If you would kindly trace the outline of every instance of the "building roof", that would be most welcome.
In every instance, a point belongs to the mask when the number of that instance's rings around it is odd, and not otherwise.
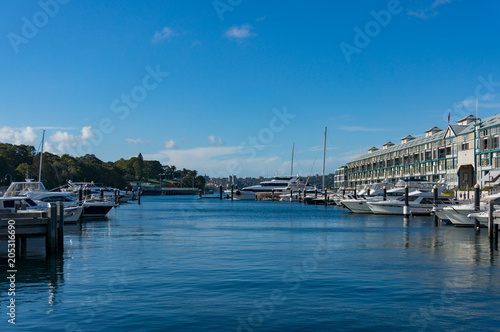
[[[386,142],[388,143],[383,144],[384,148],[386,146],[391,146],[396,145],[390,141]]]
[[[401,140],[415,139],[416,138],[411,135],[407,135],[406,137],[401,138]]]
[[[461,122],[467,120],[474,120],[478,119],[476,117],[472,115],[467,115],[469,116],[466,116],[463,118],[457,121],[457,122]]]
[[[353,162],[382,155],[408,148],[441,140],[445,138],[445,134],[447,130],[445,130],[429,136],[417,138],[409,135],[402,139],[403,140],[409,137],[414,138],[411,140],[406,142],[393,145],[385,149],[361,155],[353,159],[351,162]],[[474,132],[475,123],[471,123],[465,126],[461,125],[447,125],[457,136]],[[479,129],[484,129],[497,126],[500,126],[500,114],[485,119],[478,123]],[[458,121],[462,121],[472,116],[475,119],[472,115],[470,115]],[[389,143],[388,141],[384,146]]]
[[[425,131],[426,133],[430,132],[434,132],[441,131],[443,130],[439,128],[435,126]]]

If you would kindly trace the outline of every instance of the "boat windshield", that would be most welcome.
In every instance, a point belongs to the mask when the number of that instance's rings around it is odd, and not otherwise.
[[[47,191],[42,182],[13,182],[9,187],[6,192],[5,191],[4,197],[8,197],[25,196],[30,192],[45,192]]]

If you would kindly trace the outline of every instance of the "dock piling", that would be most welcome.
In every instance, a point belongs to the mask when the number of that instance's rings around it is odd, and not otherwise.
[[[222,185],[219,186],[219,190],[220,200],[224,199],[223,198],[223,190]]]
[[[480,187],[477,183],[474,187],[474,210],[475,212],[479,212],[480,202]],[[475,219],[474,217],[474,223],[476,231],[479,231],[480,229],[480,224],[476,217]]]
[[[62,202],[57,202],[56,204],[58,225],[57,232],[58,252],[62,254],[62,253],[64,249],[64,208],[63,204],[60,203]]]
[[[231,200],[234,200],[234,185],[231,185]]]
[[[409,189],[408,185],[405,185],[405,201],[403,209],[403,214],[405,218],[408,218],[410,213],[409,208]]]
[[[387,188],[385,185],[383,188],[383,201],[386,201],[387,199]]]
[[[48,257],[53,255],[57,253],[57,235],[58,237],[57,228],[57,208],[55,204],[49,204],[48,211],[47,233],[46,238],[46,256]]]
[[[488,211],[488,235],[490,239],[492,239],[494,235],[494,204],[493,200],[489,202]]]
[[[433,194],[434,206],[437,207],[438,195],[438,189],[437,185],[434,185],[433,188]],[[436,214],[434,214],[434,219],[435,225],[438,225],[438,218]]]

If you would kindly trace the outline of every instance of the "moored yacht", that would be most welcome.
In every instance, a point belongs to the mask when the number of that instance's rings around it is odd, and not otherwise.
[[[77,210],[81,206],[83,210],[76,219],[76,213],[72,213],[71,219],[69,215],[66,221],[71,222],[78,220],[80,216],[93,218],[105,216],[112,208],[118,205],[111,202],[101,202],[89,201],[77,202],[70,193],[60,192],[49,192],[44,186],[42,182],[29,180],[24,182],[12,182],[3,197],[26,197],[31,199],[43,207],[49,203],[53,203],[60,201],[63,205],[65,209]]]
[[[483,198],[480,203],[477,209],[473,204],[462,204],[458,206],[443,207],[441,214],[437,214],[440,219],[448,219],[453,225],[457,226],[461,226],[470,227],[475,226],[475,221],[474,216],[470,217],[470,215],[476,213],[487,212],[489,204],[487,203],[490,201],[496,199],[500,197],[500,192]]]
[[[372,213],[372,212],[367,203],[369,201],[375,201],[382,200],[383,196],[384,188],[386,189],[387,196],[392,198],[396,195],[391,190],[393,184],[385,183],[377,183],[370,185],[364,192],[367,194],[356,198],[345,199],[340,201],[340,203],[351,211],[355,213]]]
[[[414,215],[430,215],[435,206],[439,207],[444,206],[459,205],[459,202],[452,199],[451,197],[439,196],[436,202],[434,202],[433,193],[431,192],[414,191],[408,195],[409,207],[410,213]],[[403,196],[395,200],[385,201],[367,202],[370,208],[374,214],[403,215],[403,211],[405,204],[405,197]]]
[[[262,183],[252,186],[246,187],[241,189],[237,189],[237,188],[233,190],[233,200],[255,200],[258,193],[275,193],[278,195],[283,194],[291,190],[295,191],[302,190],[302,191],[307,187],[302,182],[299,176],[274,176],[271,180],[260,182]],[[231,198],[231,190],[225,190],[224,192]]]

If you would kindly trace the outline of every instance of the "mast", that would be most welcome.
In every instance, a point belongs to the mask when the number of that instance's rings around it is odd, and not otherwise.
[[[324,143],[323,160],[323,170],[322,183],[322,187],[324,191],[325,189],[325,172],[326,154],[326,141],[327,131],[327,127],[325,127],[324,139]]]
[[[293,142],[292,152],[291,167],[291,176],[293,176],[293,169],[294,153],[294,144]]]
[[[39,169],[39,176],[38,181],[41,182],[42,165],[43,157],[43,150],[44,140],[45,130],[41,130],[43,131],[42,137],[41,150],[40,158]]]

